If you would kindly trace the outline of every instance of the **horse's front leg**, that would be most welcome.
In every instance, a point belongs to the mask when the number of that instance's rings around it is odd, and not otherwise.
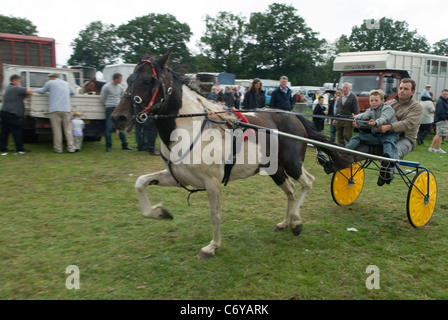
[[[159,204],[152,206],[151,205],[146,191],[146,187],[152,185],[173,187],[177,187],[177,183],[172,176],[168,170],[164,170],[158,172],[146,175],[140,176],[137,180],[135,186],[143,216],[147,218],[158,219],[173,219],[173,216]]]
[[[209,245],[203,248],[199,252],[196,257],[200,259],[206,259],[210,258],[215,255],[215,250],[220,248],[221,244],[220,224],[221,224],[221,182],[217,180],[206,183],[206,188],[209,202],[210,212],[213,228],[213,238]]]

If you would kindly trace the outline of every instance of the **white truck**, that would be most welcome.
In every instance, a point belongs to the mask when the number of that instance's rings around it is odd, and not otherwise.
[[[11,75],[18,74],[22,79],[22,86],[34,89],[43,87],[45,82],[49,80],[48,76],[51,72],[59,74],[61,79],[68,82],[71,87],[75,90],[76,94],[71,96],[72,112],[79,111],[86,125],[84,132],[84,136],[91,139],[98,140],[104,135],[105,127],[105,109],[100,100],[100,96],[96,95],[81,94],[81,87],[76,85],[75,78],[79,78],[82,84],[84,82],[82,70],[62,68],[56,68],[3,64],[3,78],[2,91],[8,85]],[[24,123],[25,129],[25,140],[28,142],[36,141],[39,134],[51,134],[51,128],[48,111],[48,93],[44,94],[34,93],[25,98],[25,119]]]
[[[386,50],[384,51],[350,52],[338,54],[334,60],[333,71],[342,71],[338,86],[340,87],[347,82],[352,84],[352,90],[358,97],[361,111],[367,109],[369,105],[368,99],[369,93],[372,89],[382,89],[386,95],[386,101],[396,97],[400,79],[411,78],[416,82],[416,92],[414,98],[419,100],[426,85],[432,85],[431,90],[434,94],[434,98],[437,99],[443,90],[448,88],[448,57],[426,54]]]

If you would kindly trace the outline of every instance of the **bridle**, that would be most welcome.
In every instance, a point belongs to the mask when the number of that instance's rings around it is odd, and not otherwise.
[[[133,104],[134,117],[137,122],[141,124],[145,123],[148,118],[148,113],[151,109],[151,114],[155,114],[161,110],[165,104],[167,100],[171,95],[173,91],[173,81],[171,77],[170,84],[167,89],[164,82],[165,78],[165,73],[162,71],[159,79],[156,69],[152,61],[148,59],[144,59],[137,64],[131,77],[131,82],[127,91],[125,95],[125,98],[131,99]],[[149,64],[152,70],[152,78],[155,80],[156,84],[153,88],[152,92],[152,96],[147,106],[146,107],[142,106],[143,99],[139,96],[132,94],[134,83],[137,76],[137,72],[147,64]],[[162,97],[159,102],[155,104],[155,100],[162,88]]]

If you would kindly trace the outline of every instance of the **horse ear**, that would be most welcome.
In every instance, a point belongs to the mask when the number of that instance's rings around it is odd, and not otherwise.
[[[160,58],[159,61],[163,67],[164,66],[167,64],[167,63],[169,59],[172,52],[172,49],[168,49],[170,50]]]

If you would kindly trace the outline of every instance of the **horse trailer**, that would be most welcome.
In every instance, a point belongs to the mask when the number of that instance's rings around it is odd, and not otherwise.
[[[421,98],[421,94],[427,85],[431,85],[431,90],[434,94],[436,100],[444,88],[448,88],[448,57],[428,54],[394,51],[389,51],[384,51],[349,52],[338,54],[334,60],[333,71],[342,71],[338,86],[340,88],[345,83],[350,83],[352,86],[352,91],[357,95],[359,102],[361,111],[366,110],[369,106],[369,92],[373,89],[382,89],[385,93],[386,100],[394,99],[397,95],[397,90],[400,80],[404,78],[412,78],[416,83],[416,90],[414,98],[418,100]]]

